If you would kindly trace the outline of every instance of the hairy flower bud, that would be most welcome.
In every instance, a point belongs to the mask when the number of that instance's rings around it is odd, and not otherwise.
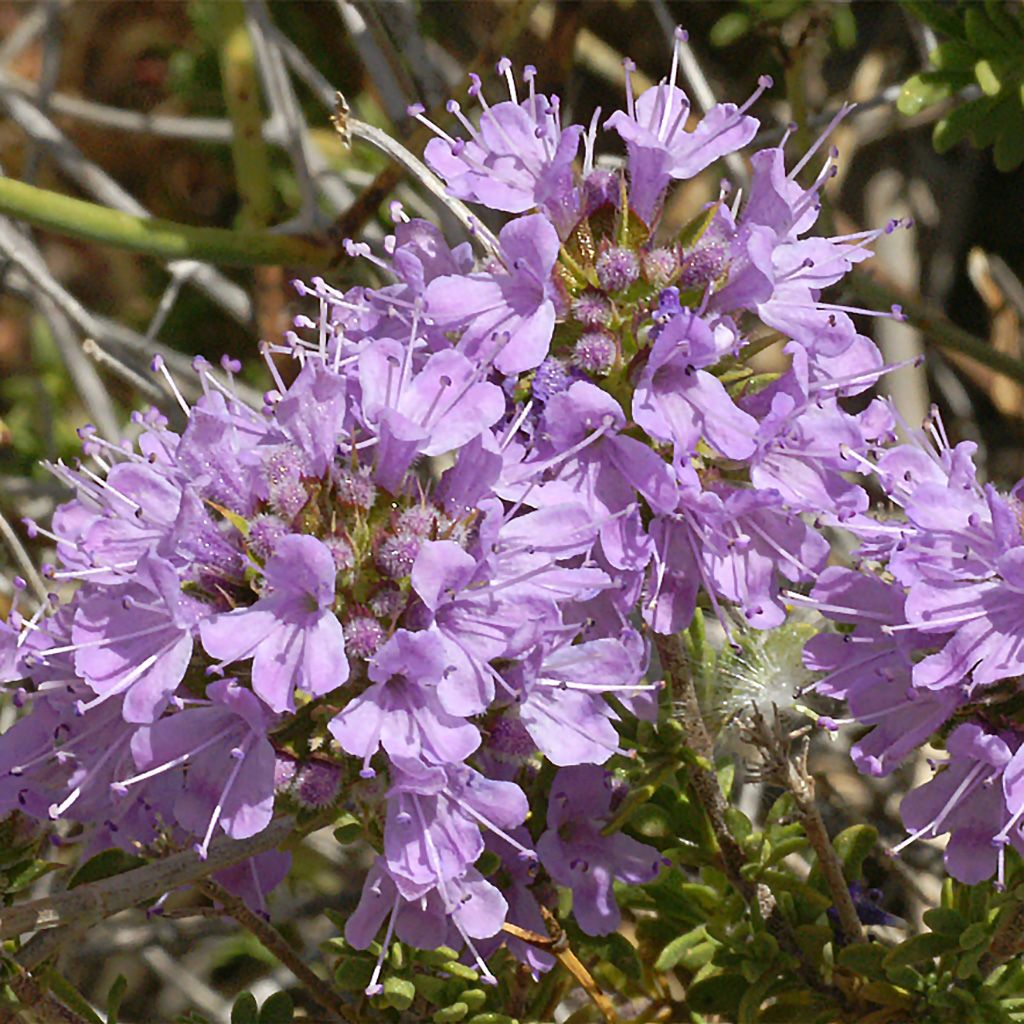
[[[621,247],[612,247],[600,254],[594,264],[600,286],[607,292],[620,292],[625,290],[639,278],[640,266],[636,255],[632,250]]]
[[[597,329],[584,332],[576,342],[572,355],[572,362],[580,370],[599,376],[604,376],[611,370],[615,363],[617,355],[617,349],[614,337],[608,331]]]

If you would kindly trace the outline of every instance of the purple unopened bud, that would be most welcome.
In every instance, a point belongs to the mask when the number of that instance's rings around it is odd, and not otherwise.
[[[376,498],[376,488],[369,476],[370,472],[368,467],[356,469],[345,467],[338,467],[334,474],[334,479],[337,501],[342,505],[368,510],[372,507]]]
[[[726,268],[727,254],[723,245],[712,243],[693,250],[682,257],[680,268],[679,286],[685,289],[704,286],[719,277]]]
[[[271,556],[278,541],[290,533],[286,523],[277,516],[268,514],[255,517],[250,524],[250,529],[247,540],[250,551],[260,560],[265,561]]]
[[[553,396],[565,391],[578,378],[570,368],[557,358],[549,357],[543,361],[536,371],[532,385],[532,397],[538,401],[547,402]]]
[[[436,512],[432,509],[425,505],[418,505],[403,511],[397,518],[395,525],[396,534],[416,537],[422,539],[428,539],[434,531],[437,519]]]
[[[390,579],[399,580],[409,575],[421,545],[419,538],[406,534],[387,537],[378,548],[376,560],[379,569]]]
[[[331,552],[336,568],[339,572],[351,569],[355,564],[355,555],[351,546],[345,538],[338,536],[330,536],[324,539],[325,544]]]
[[[571,310],[575,319],[587,327],[607,326],[611,319],[612,313],[612,307],[606,297],[599,292],[587,290],[573,300]]]
[[[675,250],[667,248],[658,248],[642,254],[641,260],[644,277],[648,282],[656,287],[664,287],[672,279],[679,267],[678,259]]]
[[[634,251],[621,247],[611,247],[597,257],[595,268],[600,285],[606,292],[619,292],[625,290],[638,279],[640,272],[640,264]]]
[[[308,809],[318,809],[329,805],[336,799],[339,789],[341,774],[338,766],[326,761],[315,759],[299,765],[292,788],[292,794],[300,805]]]
[[[614,366],[617,356],[617,348],[614,337],[607,331],[597,329],[584,332],[576,342],[572,355],[572,362],[580,370],[600,376],[606,375]]]
[[[351,656],[368,659],[378,650],[385,638],[385,631],[375,618],[365,614],[352,616],[343,626],[346,653]]]

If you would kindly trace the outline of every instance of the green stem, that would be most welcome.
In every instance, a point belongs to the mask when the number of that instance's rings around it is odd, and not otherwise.
[[[238,192],[241,202],[238,223],[244,229],[258,229],[266,226],[271,218],[272,196],[268,153],[262,132],[264,118],[253,43],[245,25],[245,8],[241,0],[219,1],[210,6],[218,20],[220,74],[226,108],[233,127],[232,154]]]
[[[327,267],[337,255],[331,247],[302,239],[264,232],[190,226],[158,218],[143,218],[0,176],[0,212],[62,235],[98,242],[168,260],[188,259],[211,263],[239,266],[284,265],[299,267]]]
[[[866,272],[857,270],[846,278],[844,283],[869,306],[880,308],[897,304],[901,306],[908,322],[917,328],[930,340],[947,351],[959,353],[1015,381],[1024,383],[1024,361],[998,351],[987,342],[950,322],[942,313],[924,302]]]

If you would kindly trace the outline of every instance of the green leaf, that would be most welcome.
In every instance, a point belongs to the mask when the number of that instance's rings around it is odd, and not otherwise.
[[[1013,123],[1008,127],[1004,127],[995,144],[993,155],[995,165],[1000,172],[1008,172],[1014,170],[1024,162],[1024,113],[1018,105],[1014,104],[1014,115],[1010,119]]]
[[[706,928],[702,925],[682,935],[678,936],[666,945],[656,959],[654,966],[656,971],[663,972],[671,970],[677,966],[685,953],[706,940],[707,936]]]
[[[257,1001],[251,992],[246,991],[240,994],[236,999],[232,1007],[230,1020],[232,1024],[259,1024],[259,1014]]]
[[[87,861],[74,873],[67,887],[72,889],[78,886],[114,876],[141,866],[147,863],[145,859],[127,853],[119,849],[109,849],[98,854]]]
[[[933,0],[904,0],[904,5],[914,14],[917,19],[937,31],[961,40],[966,38],[962,17],[952,5],[937,3]]]
[[[107,1020],[107,1024],[117,1024],[119,1015],[120,1006],[127,989],[127,980],[124,976],[119,974],[108,992],[106,1007]]]
[[[772,989],[780,980],[775,972],[767,969],[757,980],[750,984],[740,1001],[737,1010],[737,1024],[756,1024],[761,1006],[770,993]]]
[[[79,991],[55,970],[51,970],[46,973],[46,982],[55,995],[73,1011],[90,1024],[103,1024],[102,1020]]]
[[[264,1002],[259,1012],[258,1024],[291,1024],[294,1014],[294,1007],[291,998],[286,992],[278,991],[270,995]]]
[[[351,813],[346,812],[338,817],[333,834],[336,841],[342,845],[348,845],[359,840],[363,833],[363,823]]]
[[[691,984],[687,991],[687,1003],[691,1010],[701,1013],[714,1013],[726,1019],[735,1019],[742,996],[749,985],[740,973],[722,973],[706,977]]]
[[[878,830],[869,825],[860,824],[849,827],[838,834],[833,841],[834,848],[842,863],[845,876],[849,882],[862,877],[863,862],[874,850],[878,841]]]
[[[886,948],[878,943],[861,943],[844,947],[839,951],[837,959],[839,965],[857,974],[870,979],[879,980],[884,980],[883,961],[888,952]]]
[[[713,46],[722,47],[730,45],[738,40],[750,30],[750,18],[748,14],[742,11],[733,11],[722,16],[712,27],[709,34],[709,38]]]
[[[957,911],[946,907],[930,908],[923,916],[924,923],[934,932],[959,937],[967,927],[968,923],[965,917]]]
[[[967,951],[976,949],[987,944],[990,932],[990,927],[987,922],[979,921],[964,929],[956,938],[959,949]]]
[[[964,24],[968,42],[982,54],[1015,54],[1019,46],[1019,38],[1008,37],[1003,29],[995,25],[981,5],[972,3],[968,4],[964,12]]]
[[[435,1012],[431,1019],[436,1024],[457,1024],[457,1022],[463,1021],[469,1012],[468,1006],[463,1002],[459,1001],[454,1003],[447,1007]]]
[[[364,989],[368,985],[373,973],[374,965],[372,961],[366,958],[352,956],[341,958],[334,969],[334,978],[339,989],[343,991],[356,991]]]
[[[893,976],[894,971],[905,966],[928,961],[958,948],[956,937],[930,932],[909,938],[889,951],[884,958],[883,964],[890,977],[896,980]]]
[[[933,67],[942,71],[965,72],[973,74],[974,66],[977,60],[976,51],[966,44],[955,40],[947,40],[938,45],[929,55],[929,60]]]
[[[465,1023],[467,1024],[519,1024],[518,1020],[502,1013],[490,1012],[476,1014]]]
[[[404,1011],[410,1007],[416,996],[416,988],[410,980],[399,977],[391,976],[386,979],[383,985],[383,997],[388,1006],[400,1011]]]
[[[974,69],[975,78],[984,93],[989,96],[996,96],[1002,91],[1002,83],[991,61],[984,59],[976,63]]]
[[[946,98],[951,92],[949,85],[933,76],[929,77],[926,73],[914,75],[904,83],[897,101],[897,109],[905,115],[912,116]]]

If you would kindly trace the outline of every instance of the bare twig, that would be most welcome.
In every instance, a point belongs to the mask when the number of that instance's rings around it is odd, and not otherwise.
[[[29,931],[55,927],[72,922],[78,925],[86,925],[158,896],[171,889],[194,882],[198,879],[280,845],[294,833],[296,825],[294,817],[284,816],[275,820],[262,832],[249,839],[235,841],[222,836],[212,844],[207,860],[201,860],[191,849],[122,874],[84,885],[69,891],[0,910],[0,939],[11,938]]]
[[[161,389],[121,360],[106,351],[93,338],[85,338],[82,344],[82,350],[87,356],[108,369],[141,393],[151,399],[158,402],[162,400],[165,396]]]
[[[43,146],[65,174],[88,194],[103,204],[132,215],[146,217],[151,215],[137,200],[97,165],[87,159],[47,116],[10,84],[10,76],[0,75],[0,102],[14,121],[37,143]],[[235,319],[244,324],[251,322],[252,306],[245,291],[214,268],[204,264],[192,265],[192,277],[196,285]],[[173,275],[178,267],[178,262],[171,262],[167,268]]]
[[[805,736],[795,764],[789,753],[789,742],[776,709],[773,722],[770,726],[763,714],[755,707],[749,717],[745,731],[746,738],[757,747],[764,759],[758,770],[759,777],[783,787],[792,795],[800,822],[815,853],[838,916],[841,934],[847,943],[861,943],[866,941],[839,858],[832,844],[815,799],[815,785],[807,765],[809,738]]]
[[[556,957],[581,986],[601,1013],[607,1024],[618,1024],[619,1018],[611,1002],[601,989],[585,966],[572,951],[566,934],[549,910],[542,907],[542,912],[551,934],[545,935],[525,929],[507,922],[501,927],[505,933]]]
[[[118,436],[120,429],[119,419],[110,396],[99,374],[86,356],[68,319],[52,300],[42,297],[37,304],[49,323],[52,335],[79,395],[92,421],[102,435],[111,438]]]
[[[433,172],[404,146],[389,135],[376,127],[350,116],[347,103],[339,93],[335,125],[343,139],[354,137],[371,143],[410,173],[454,214],[472,238],[476,240],[487,254],[497,256],[501,249],[496,237],[461,201],[449,195],[442,183]]]
[[[354,1020],[352,1013],[342,997],[307,965],[273,925],[255,913],[240,899],[209,877],[197,881],[194,886],[209,898],[222,906],[224,911],[258,939],[261,944],[282,964],[289,970],[317,1003],[331,1015],[329,1019]]]

